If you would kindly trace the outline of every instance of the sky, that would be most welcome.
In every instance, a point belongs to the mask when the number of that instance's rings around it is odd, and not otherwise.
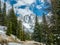
[[[7,10],[10,9],[13,4],[15,11],[18,17],[20,14],[18,10],[20,10],[20,12],[26,14],[26,13],[34,13],[35,15],[37,15],[37,16],[42,16],[44,14],[47,15],[51,11],[51,5],[49,0],[2,0],[2,2],[6,2],[7,3]],[[30,10],[25,12],[25,10]],[[30,12],[29,12],[30,11]],[[25,12],[25,13],[24,12]]]

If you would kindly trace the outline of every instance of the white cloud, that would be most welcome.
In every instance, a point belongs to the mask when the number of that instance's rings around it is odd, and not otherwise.
[[[23,5],[28,5],[29,3],[29,5],[33,3],[34,2],[36,1],[34,0],[18,0],[17,3],[18,4],[13,5],[17,7]]]
[[[25,3],[27,4],[31,4],[36,1],[34,0],[21,0]]]
[[[16,4],[13,6],[16,7],[23,5],[27,5],[22,1],[18,0]]]
[[[28,15],[33,13],[27,8],[29,7],[24,8],[26,9],[17,9],[18,13],[19,14],[24,15],[22,16]]]
[[[39,9],[43,8],[40,6],[42,5],[40,5],[35,6]]]
[[[41,0],[41,2],[44,2],[44,0]]]

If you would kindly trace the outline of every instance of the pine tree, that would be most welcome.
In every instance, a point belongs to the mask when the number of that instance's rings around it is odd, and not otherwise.
[[[40,26],[38,22],[38,19],[36,15],[35,24],[34,31],[32,35],[32,38],[34,41],[41,42],[41,36],[42,38],[41,34],[40,30],[41,32]]]
[[[0,1],[0,25],[2,25],[2,15],[1,4],[1,0]]]
[[[22,34],[22,29],[23,31],[22,26],[22,22],[20,21],[18,21],[17,32],[17,36],[16,34],[17,38],[18,38],[22,40],[21,37],[23,38],[21,34]]]
[[[3,20],[4,20],[2,11],[1,6],[1,0],[0,1],[0,25],[3,26]]]
[[[60,27],[59,29],[60,25],[60,15],[59,17],[60,13],[59,14],[60,10],[60,0],[56,1],[58,0],[54,0],[50,1],[52,2],[52,10],[53,8],[52,12],[53,10],[53,15],[51,17],[54,19],[50,21],[54,21],[55,22],[51,22],[54,24],[50,27],[53,27],[51,28],[53,33],[54,33],[54,38],[55,36],[54,40],[54,43],[56,43],[56,45],[60,45],[59,41],[60,43],[60,37],[59,39],[60,35],[59,37],[60,33]],[[53,16],[54,16],[54,17],[53,18]]]
[[[43,34],[44,32],[43,37],[45,38],[44,41],[46,44],[47,42],[47,37],[48,31],[48,27],[46,19],[46,17],[43,13],[42,19],[43,23]]]
[[[25,33],[22,26],[22,21],[20,21],[22,20],[18,21],[17,30],[16,34],[18,35],[16,35],[17,37],[18,38],[22,41],[25,41]]]
[[[18,38],[23,41],[25,40],[25,33],[22,26],[22,21],[18,21],[17,30],[16,34],[18,35],[16,35],[17,37]]]
[[[3,8],[2,10],[1,7],[1,0],[0,1],[0,25],[5,26],[7,26],[7,21],[6,10],[6,3],[4,3]]]
[[[21,37],[21,41],[25,41],[26,39],[26,35],[24,31],[25,30],[21,30],[21,35],[20,33]]]
[[[25,39],[27,40],[31,40],[31,36],[30,36],[29,32],[25,32]]]
[[[3,20],[3,26],[7,26],[7,20],[6,9],[6,3],[4,3],[3,12],[2,10]]]
[[[9,36],[12,34],[12,22],[9,20],[8,22],[6,34]]]
[[[39,27],[40,32],[39,30],[40,34],[40,42],[43,42],[43,24],[41,22],[39,25],[40,29]]]
[[[20,33],[21,33],[22,27],[21,21],[18,21],[17,30],[16,34],[17,33],[16,37],[17,35],[17,38],[21,39],[20,36],[21,36]]]
[[[59,34],[55,37],[57,37],[57,44],[60,45],[60,0],[58,0],[57,3],[57,11],[56,9],[57,17],[57,25],[56,23],[57,27],[57,34]]]
[[[13,6],[12,9],[10,11],[9,18],[12,24],[12,34],[16,36],[17,28],[17,18],[14,12]]]
[[[53,43],[53,34],[49,28],[48,22],[47,22],[45,14],[44,13],[42,17],[43,21],[43,34],[44,32],[43,37],[46,39],[42,39],[45,41],[46,45],[52,45]]]
[[[0,16],[1,14],[1,0],[0,1]]]

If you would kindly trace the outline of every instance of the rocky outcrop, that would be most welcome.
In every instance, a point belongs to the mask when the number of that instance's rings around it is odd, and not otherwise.
[[[8,36],[5,34],[1,34],[0,37],[0,42],[2,42],[2,40],[6,40],[8,42],[20,42],[20,40],[16,37],[14,35]]]

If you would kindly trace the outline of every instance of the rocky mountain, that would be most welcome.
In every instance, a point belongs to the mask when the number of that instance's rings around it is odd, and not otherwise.
[[[32,29],[33,31],[35,20],[34,22],[35,18],[35,14],[36,15],[41,17],[43,14],[43,13],[47,15],[51,10],[51,7],[50,0],[1,0],[2,2],[6,2],[7,6],[7,13],[8,11],[11,7],[13,5],[14,6],[14,10],[17,16],[18,16],[18,20],[22,19],[21,20],[23,21],[23,25],[24,29],[29,31],[33,32]],[[41,22],[41,18],[39,18],[40,23]]]

